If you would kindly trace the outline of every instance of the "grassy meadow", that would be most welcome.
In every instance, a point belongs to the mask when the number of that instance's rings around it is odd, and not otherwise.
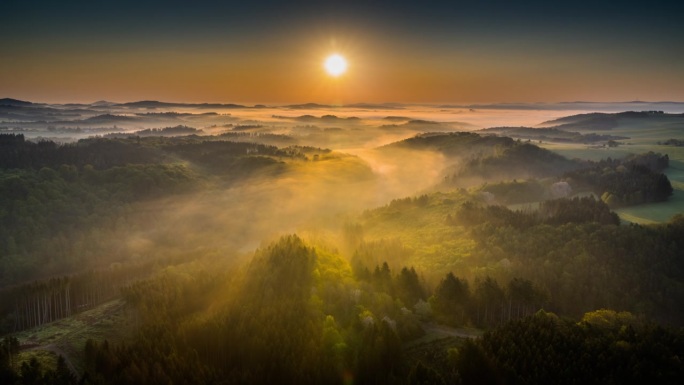
[[[617,127],[605,132],[609,134],[629,137],[629,139],[619,141],[621,145],[612,148],[573,143],[540,143],[539,145],[569,158],[575,158],[596,161],[610,157],[614,159],[651,151],[657,153],[668,154],[670,161],[670,166],[664,172],[668,177],[674,189],[673,195],[665,202],[638,205],[615,210],[623,221],[642,224],[662,223],[667,221],[673,216],[679,213],[684,213],[684,147],[661,145],[657,144],[672,138],[682,139],[682,124],[679,119],[673,123],[672,119],[657,117],[646,119],[620,118],[617,122]]]

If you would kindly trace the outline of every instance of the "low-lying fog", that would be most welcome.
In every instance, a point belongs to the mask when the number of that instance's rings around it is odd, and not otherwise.
[[[355,147],[375,147],[424,131],[472,130],[500,126],[535,126],[543,122],[565,116],[587,112],[621,110],[642,110],[653,106],[637,105],[590,105],[580,104],[538,105],[484,106],[480,108],[465,108],[445,106],[373,105],[364,108],[309,105],[274,107],[254,107],[219,105],[177,105],[154,102],[142,102],[130,104],[98,103],[87,105],[52,105],[44,104],[14,105],[9,101],[0,104],[0,132],[24,133],[27,138],[36,139],[44,138],[62,142],[68,142],[95,135],[105,135],[113,133],[124,133],[131,134],[137,131],[182,125],[202,130],[200,134],[216,134],[228,131],[271,133],[293,135],[299,139],[310,136],[315,129],[325,130],[344,129],[357,131],[349,139]],[[652,108],[682,111],[682,106],[658,105]],[[370,134],[371,128],[380,128],[384,135]],[[427,123],[439,123],[439,126],[425,127]],[[331,146],[336,150],[345,147]]]
[[[30,140],[50,139],[59,142],[70,142],[93,136],[116,137],[139,136],[176,135],[179,131],[163,129],[181,126],[180,133],[201,135],[224,135],[226,141],[251,141],[283,147],[297,145],[331,149],[331,155],[309,160],[286,160],[283,172],[255,175],[223,188],[219,182],[192,194],[164,197],[155,202],[139,202],[141,209],[135,215],[152,217],[149,228],[128,234],[129,254],[145,255],[161,245],[186,250],[209,247],[218,251],[252,249],[265,240],[284,233],[338,229],[364,210],[387,204],[393,199],[419,194],[440,182],[444,176],[442,172],[456,161],[436,152],[400,150],[384,151],[379,147],[426,132],[470,131],[499,126],[536,126],[546,121],[587,111],[562,109],[485,108],[481,109],[426,106],[380,106],[376,108],[339,108],[299,106],[245,108],[168,106],[162,107],[111,105],[34,105],[27,107],[0,106],[0,133],[22,133]]]

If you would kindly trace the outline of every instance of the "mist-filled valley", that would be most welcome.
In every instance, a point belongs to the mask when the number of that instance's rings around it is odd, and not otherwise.
[[[285,106],[169,103],[149,101],[127,103],[45,104],[0,98],[0,383],[118,384],[123,383],[275,383],[388,384],[641,382],[678,383],[684,373],[684,258],[684,105],[680,103],[599,103],[463,105],[356,104],[339,106],[309,104]]]

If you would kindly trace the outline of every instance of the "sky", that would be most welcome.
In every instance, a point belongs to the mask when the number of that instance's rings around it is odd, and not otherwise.
[[[73,102],[157,100],[180,102],[203,102],[283,104],[311,102],[333,104],[398,102],[403,103],[490,103],[588,101],[684,101],[684,42],[683,2],[664,1],[636,2],[579,1],[569,2],[535,1],[296,1],[110,1],[3,0],[0,9],[0,96],[40,102]],[[348,71],[336,79],[324,73],[323,62],[331,53],[339,53],[348,60]]]

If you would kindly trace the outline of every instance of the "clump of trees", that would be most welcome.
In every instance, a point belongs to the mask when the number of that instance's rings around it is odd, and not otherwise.
[[[620,207],[652,202],[659,202],[667,200],[673,193],[672,185],[666,175],[661,172],[669,166],[669,156],[650,152],[645,154],[637,155],[620,160],[607,159],[593,164],[589,167],[567,173],[564,177],[569,180],[580,189],[587,189],[593,192],[611,207]]]
[[[527,180],[514,180],[510,182],[503,182],[490,184],[486,184],[481,187],[481,191],[488,193],[493,195],[494,200],[500,204],[513,204],[542,201],[549,198],[550,194],[550,188],[547,184],[536,179],[529,179]]]
[[[217,179],[232,183],[264,170],[280,171],[283,159],[304,160],[307,149],[293,148],[281,149],[254,143],[229,142],[218,137],[163,137],[106,139],[102,138],[85,139],[73,144],[59,145],[51,141],[30,142],[20,134],[1,134],[0,139],[0,256],[0,286],[58,275],[66,275],[87,268],[102,268],[97,262],[127,259],[122,255],[106,258],[121,247],[114,240],[123,238],[128,229],[149,227],[148,218],[134,214],[140,211],[138,205],[143,205],[151,200],[194,191]]]
[[[145,263],[125,264],[116,265],[108,269],[95,270],[42,280],[8,287],[0,290],[0,333],[11,333],[40,326],[78,313],[95,307],[120,295],[121,288],[125,287],[138,280],[148,276],[153,268],[153,261]]]
[[[586,197],[564,198],[540,202],[537,210],[523,211],[519,210],[513,211],[503,206],[493,205],[483,205],[470,201],[463,203],[454,215],[448,214],[447,223],[453,225],[473,226],[483,224],[500,227],[507,226],[522,229],[542,224],[553,225],[561,225],[569,223],[597,223],[603,225],[619,225],[620,221],[618,216],[601,200],[597,200],[592,196]]]
[[[629,382],[669,384],[677,384],[684,373],[684,364],[678,359],[684,352],[683,336],[681,331],[674,331],[648,324],[617,321],[618,322],[598,324],[591,321],[597,316],[590,313],[579,323],[562,319],[553,314],[541,311],[533,316],[509,323],[484,335],[481,340],[466,342],[455,355],[454,364],[460,375],[463,384],[495,384],[499,383],[526,384],[625,383]],[[598,313],[616,313],[603,310]]]
[[[666,200],[673,192],[670,180],[661,172],[669,166],[669,156],[651,152],[643,154],[629,156],[624,159],[608,159],[597,162],[572,160],[528,142],[515,141],[511,138],[481,135],[473,133],[434,133],[424,134],[384,147],[388,149],[397,148],[430,149],[461,160],[462,164],[454,169],[444,178],[443,185],[447,187],[464,187],[477,183],[497,181],[508,181],[512,179],[559,178],[569,182],[574,191],[592,191],[612,207],[619,207]],[[538,183],[528,181],[521,184],[496,184],[487,187],[495,196],[501,198],[501,203],[516,203],[544,199],[544,189],[539,188]]]
[[[97,170],[89,166],[79,169],[72,165],[62,165],[55,168],[0,170],[0,252],[3,256],[0,260],[0,287],[8,284],[33,280],[56,274],[69,274],[87,267],[93,268],[98,258],[114,249],[109,242],[115,240],[125,228],[116,224],[127,220],[131,215],[131,204],[157,197],[191,190],[199,178],[185,166],[174,164],[154,164],[118,166],[104,170]],[[103,233],[111,235],[103,240]]]
[[[530,281],[522,278],[514,278],[505,286],[500,286],[498,282],[490,277],[475,280],[475,289],[471,291],[468,281],[448,273],[436,288],[430,300],[435,317],[438,322],[455,326],[474,326],[487,328],[502,324],[508,321],[525,317],[535,312],[547,302],[546,293]]]
[[[659,145],[666,145],[675,146],[679,147],[684,146],[684,140],[681,140],[672,138],[660,143],[662,142],[658,142]]]
[[[479,266],[488,265],[487,271],[499,280],[504,280],[519,277],[530,279],[550,294],[547,308],[560,314],[577,317],[586,312],[601,307],[623,309],[646,315],[662,322],[681,325],[684,319],[679,302],[684,299],[684,292],[678,283],[684,276],[684,269],[678,256],[682,243],[681,239],[684,223],[681,217],[677,217],[667,224],[647,227],[635,225],[623,226],[612,223],[602,224],[598,222],[567,222],[560,224],[530,222],[529,215],[498,209],[504,213],[502,222],[482,222],[473,226],[469,232],[477,244],[472,256],[479,261]]]
[[[122,138],[139,136],[143,137],[148,136],[167,136],[190,135],[198,135],[203,134],[203,130],[183,125],[177,125],[177,126],[158,128],[153,128],[141,130],[129,133],[119,132],[121,133],[109,133],[104,136],[108,138]]]
[[[64,357],[58,356],[55,368],[45,368],[34,356],[27,362],[22,362],[20,366],[17,361],[17,357],[20,347],[19,342],[16,337],[6,336],[0,343],[0,383],[10,385],[76,385],[78,382],[76,376],[71,372],[66,363]]]
[[[452,181],[457,182],[461,178],[471,178],[476,176],[484,179],[491,178],[507,179],[516,178],[545,177],[553,176],[563,172],[577,168],[577,164],[549,150],[543,149],[531,143],[517,141],[509,146],[497,149],[494,154],[478,157],[471,160],[465,165],[461,167],[460,171],[451,177]]]
[[[357,383],[400,383],[405,370],[399,333],[403,322],[394,299],[355,284],[348,266],[335,256],[308,246],[297,236],[286,236],[256,253],[252,261],[242,270],[221,271],[212,266],[199,267],[190,274],[175,269],[156,278],[134,284],[124,291],[124,298],[139,315],[141,332],[134,341],[118,347],[92,341],[86,345],[86,364],[85,383],[156,383],[163,382],[204,383],[222,381],[246,383],[341,383],[351,374]],[[407,269],[404,286],[415,284],[416,276]]]
[[[105,341],[87,341],[84,352],[84,368],[81,383],[204,383],[227,382],[252,383],[324,383],[341,384],[351,378],[358,384],[479,383],[574,383],[594,378],[610,382],[654,376],[666,384],[682,374],[682,366],[670,357],[682,355],[681,336],[675,332],[643,323],[639,318],[628,313],[603,310],[586,314],[578,324],[538,310],[554,304],[545,283],[518,276],[506,281],[486,275],[471,281],[449,272],[432,290],[414,267],[402,267],[394,272],[386,262],[369,269],[358,254],[352,266],[333,252],[311,246],[293,234],[260,249],[244,267],[230,267],[213,259],[165,269],[148,279],[129,284],[122,292],[130,314],[140,325],[139,333],[132,340],[115,345]],[[475,326],[490,329],[480,340],[466,341],[453,338],[437,340],[407,350],[405,342],[419,337],[425,320],[455,326]],[[11,385],[29,378],[54,378],[65,370],[49,371],[28,364],[25,369],[1,371]],[[681,226],[667,225],[662,236],[682,236]],[[587,222],[559,225],[537,224],[525,229],[576,226],[587,226]],[[605,228],[620,229],[614,225],[601,225]],[[557,247],[553,238],[550,247]]]

